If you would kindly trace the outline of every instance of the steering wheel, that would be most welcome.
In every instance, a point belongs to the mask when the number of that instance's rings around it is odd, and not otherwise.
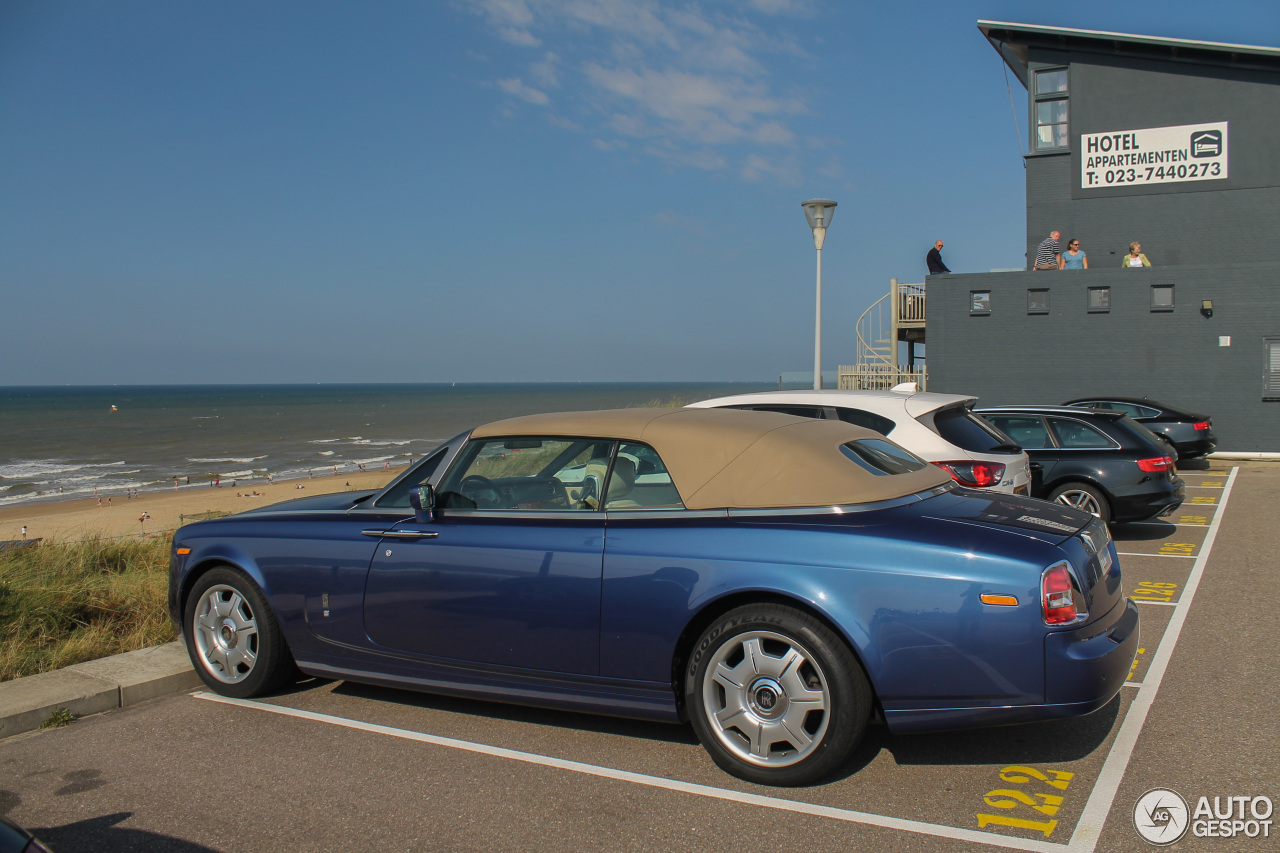
[[[459,491],[465,496],[474,501],[479,507],[496,508],[501,505],[501,497],[498,487],[489,479],[480,475],[469,475],[463,479],[459,485]]]

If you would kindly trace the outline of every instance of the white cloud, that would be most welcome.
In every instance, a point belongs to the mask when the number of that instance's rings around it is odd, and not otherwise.
[[[768,177],[785,186],[795,186],[801,183],[802,175],[794,157],[789,156],[777,161],[770,161],[756,154],[752,154],[747,157],[740,174],[747,180],[758,181]]]
[[[558,71],[559,58],[555,53],[547,52],[542,61],[529,65],[531,77],[544,87],[556,88],[560,86]]]
[[[518,78],[497,80],[497,85],[505,92],[531,103],[539,105],[545,105],[549,104],[549,98],[544,92],[528,86]]]
[[[770,62],[791,61],[805,53],[783,34],[781,17],[811,14],[810,0],[694,0],[677,4],[647,0],[472,0],[472,6],[499,38],[512,45],[543,48],[538,52],[507,51],[501,59],[509,75],[495,82],[505,92],[534,104],[549,106],[549,89],[557,89],[557,125],[580,127],[598,150],[616,150],[621,141],[608,135],[647,140],[642,150],[666,163],[704,169],[724,169],[733,161],[746,164],[740,174],[752,181],[766,177],[791,182],[800,172],[799,160],[775,155],[801,146],[800,134],[789,123],[809,109],[801,96],[777,90]]]

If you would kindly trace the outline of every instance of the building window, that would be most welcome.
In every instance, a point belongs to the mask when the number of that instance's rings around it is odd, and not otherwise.
[[[1069,110],[1068,101],[1068,70],[1064,68],[1037,70],[1034,76],[1034,96],[1033,114],[1035,147],[1037,151],[1063,150],[1068,147]]]
[[[1264,339],[1264,352],[1265,356],[1264,369],[1264,387],[1263,400],[1280,400],[1280,337],[1269,337]]]
[[[1152,285],[1151,292],[1150,310],[1153,312],[1172,312],[1174,309],[1174,285]]]
[[[990,315],[990,291],[971,291],[971,304],[970,315]]]
[[[1028,289],[1028,314],[1045,314],[1049,313],[1050,305],[1050,294],[1048,288],[1038,289]]]
[[[1089,313],[1106,313],[1110,311],[1111,304],[1110,287],[1089,287],[1087,290],[1087,309]]]

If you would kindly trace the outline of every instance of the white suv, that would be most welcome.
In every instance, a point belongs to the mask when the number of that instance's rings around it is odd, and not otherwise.
[[[777,412],[821,419],[838,419],[879,432],[916,455],[948,471],[956,482],[963,486],[1024,495],[1029,495],[1031,478],[1028,457],[1013,440],[971,410],[975,397],[917,391],[913,382],[887,391],[823,390],[761,392],[717,398],[689,404],[697,408],[731,408]]]

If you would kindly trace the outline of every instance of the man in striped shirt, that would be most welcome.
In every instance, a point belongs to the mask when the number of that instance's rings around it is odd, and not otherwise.
[[[1057,270],[1060,251],[1059,241],[1060,237],[1060,231],[1055,230],[1038,246],[1033,270]]]

